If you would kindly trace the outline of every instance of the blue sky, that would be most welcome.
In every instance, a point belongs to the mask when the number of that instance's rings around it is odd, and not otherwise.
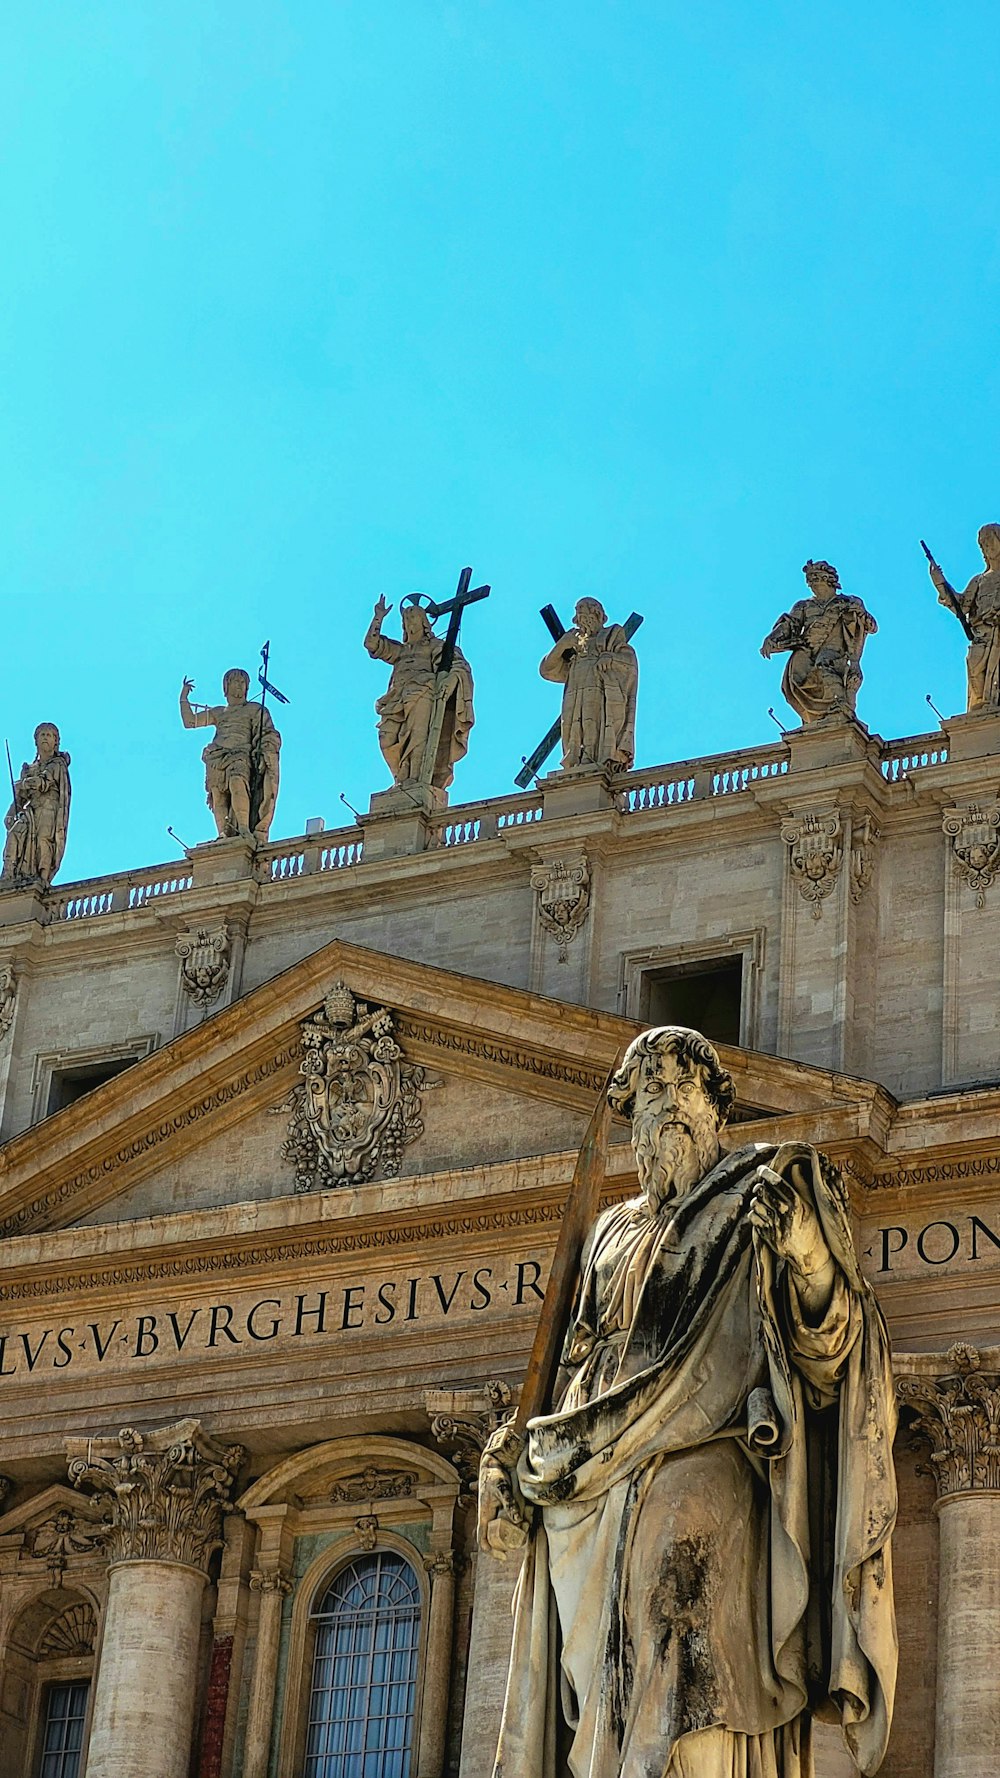
[[[877,615],[858,712],[886,737],[932,727],[925,691],[948,713],[965,707],[959,626],[936,605],[917,544],[923,534],[958,585],[977,569],[976,529],[999,514],[997,27],[996,4],[792,4],[625,0],[170,0],[41,0],[0,20],[0,582],[4,603],[4,730],[19,761],[40,718],[55,718],[73,758],[74,812],[63,880],[172,857],[168,822],[190,842],[210,837],[197,736],[181,730],[175,699],[185,672],[213,699],[223,671],[271,641],[273,680],[289,694],[275,838],[322,814],[331,826],[387,783],[371,711],[386,674],[360,647],[376,595],[449,594],[464,563],[495,590],[466,620],[479,718],[452,800],[502,793],[555,714],[559,694],[536,676],[545,638],[538,607],[596,593],[615,617],[642,610],[638,764],[771,741],[781,666],[756,652],[776,616],[801,594],[804,559],[825,555]]]

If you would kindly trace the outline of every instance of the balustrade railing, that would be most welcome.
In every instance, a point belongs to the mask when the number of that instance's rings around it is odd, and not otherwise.
[[[495,839],[502,832],[539,821],[542,817],[542,802],[540,796],[529,794],[516,797],[498,798],[456,809],[454,820],[438,822],[433,831],[433,844],[440,848],[450,848],[483,839]]]
[[[761,748],[679,762],[668,767],[650,768],[625,774],[615,782],[616,800],[621,811],[630,813],[662,808],[743,791],[754,783],[785,774],[788,770],[789,751],[781,742]]]
[[[891,782],[896,782],[908,776],[911,772],[947,762],[949,755],[947,739],[940,730],[920,736],[908,737],[885,745],[880,762],[883,775]]]

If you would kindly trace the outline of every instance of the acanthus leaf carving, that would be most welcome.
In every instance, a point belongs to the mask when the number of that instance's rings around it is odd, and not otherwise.
[[[560,948],[560,960],[565,960],[567,947],[583,927],[589,911],[591,874],[589,861],[585,852],[581,851],[575,855],[547,858],[533,865],[530,875],[530,887],[536,892],[539,923],[544,931],[556,940]]]
[[[295,1167],[297,1191],[363,1184],[377,1175],[389,1179],[399,1174],[403,1149],[423,1133],[420,1091],[439,1084],[421,1067],[407,1061],[395,1036],[393,1014],[386,1008],[357,1001],[344,981],[337,981],[319,1012],[302,1022],[302,1080],[275,1112],[290,1111],[288,1134],[281,1152]]]
[[[183,988],[197,1006],[204,1007],[219,998],[227,982],[231,960],[231,940],[227,921],[223,921],[217,929],[199,928],[181,932],[176,939],[175,951],[180,961],[180,979]]]
[[[943,831],[950,838],[954,869],[975,893],[977,908],[985,906],[985,892],[994,882],[1000,869],[1000,804],[985,805],[971,804],[963,808],[953,807],[945,810],[942,817]]]
[[[822,901],[830,895],[839,877],[843,856],[843,830],[839,810],[827,812],[807,811],[782,819],[780,836],[789,849],[789,864],[793,880],[803,899],[811,905],[814,920],[821,917]]]
[[[512,1390],[505,1381],[491,1380],[477,1390],[450,1391],[440,1390],[428,1391],[424,1397],[432,1436],[461,1477],[460,1505],[469,1505],[478,1488],[480,1460],[487,1440],[510,1416],[512,1405]]]
[[[915,1410],[914,1429],[931,1444],[929,1472],[935,1476],[938,1498],[971,1490],[1000,1491],[1000,1374],[984,1373],[980,1351],[964,1342],[951,1346],[945,1357],[952,1372],[929,1377],[902,1374],[897,1377],[896,1388],[901,1403]]]
[[[109,1561],[166,1560],[204,1569],[213,1550],[220,1546],[222,1513],[229,1500],[233,1481],[245,1455],[241,1446],[222,1447],[205,1435],[196,1421],[189,1420],[144,1436],[133,1428],[123,1428],[116,1440],[72,1440],[69,1474],[74,1487],[90,1486],[105,1502],[110,1522],[105,1540]]]

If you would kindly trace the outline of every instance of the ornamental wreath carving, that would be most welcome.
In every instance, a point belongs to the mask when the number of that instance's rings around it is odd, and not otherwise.
[[[181,932],[176,941],[175,949],[181,965],[181,985],[197,1006],[205,1006],[217,999],[224,989],[229,974],[231,950],[228,926],[224,921],[219,929],[211,930],[202,928]]]
[[[793,818],[784,818],[781,827],[781,837],[789,848],[789,861],[792,877],[803,899],[811,904],[814,920],[821,917],[821,903],[832,891],[839,875],[843,856],[843,832],[839,811],[826,813],[806,812]]]
[[[336,982],[319,1012],[302,1023],[302,1081],[278,1110],[292,1112],[281,1153],[295,1167],[297,1191],[361,1184],[378,1175],[389,1179],[399,1174],[403,1150],[422,1133],[420,1090],[439,1084],[427,1078],[424,1069],[406,1061],[394,1034],[393,1016],[388,1009],[357,1001],[343,981]]]
[[[530,876],[530,887],[536,892],[539,921],[544,931],[557,940],[563,961],[568,945],[581,929],[586,920],[590,903],[590,869],[588,857],[582,852],[572,858],[556,858],[543,861],[533,866]]]
[[[975,893],[977,908],[985,905],[985,892],[993,883],[1000,868],[1000,804],[986,807],[971,805],[966,808],[951,808],[943,812],[943,832],[951,839],[954,868]]]

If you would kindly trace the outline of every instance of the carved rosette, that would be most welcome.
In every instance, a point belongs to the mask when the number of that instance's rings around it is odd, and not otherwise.
[[[277,1111],[291,1111],[283,1155],[295,1167],[297,1191],[356,1185],[376,1177],[394,1178],[399,1172],[404,1148],[422,1133],[420,1090],[439,1084],[427,1078],[423,1069],[406,1061],[394,1034],[393,1016],[388,1009],[356,1001],[346,984],[337,981],[320,1011],[301,1025],[303,1057],[299,1067],[304,1079]]]
[[[74,1487],[90,1486],[106,1503],[110,1524],[105,1545],[110,1563],[150,1560],[180,1562],[204,1570],[214,1549],[221,1544],[222,1513],[229,1501],[233,1481],[245,1455],[241,1446],[222,1447],[206,1436],[194,1419],[145,1435],[130,1428],[123,1429],[115,1440],[72,1441],[69,1474]]]
[[[808,811],[782,820],[781,836],[789,849],[789,864],[793,880],[803,899],[811,905],[814,919],[821,918],[821,903],[832,891],[839,877],[843,856],[843,831],[839,810],[826,813]]]
[[[533,865],[530,876],[530,885],[536,895],[539,922],[543,930],[558,942],[561,958],[565,959],[566,949],[584,925],[589,911],[591,874],[589,860],[583,851],[572,856],[547,859]]]
[[[17,977],[14,965],[10,960],[0,963],[0,1041],[4,1038],[12,1026],[16,1006],[17,990]]]
[[[881,837],[881,830],[871,813],[852,821],[849,865],[850,873],[850,893],[852,902],[858,904],[871,881],[873,873],[875,848]]]
[[[487,1440],[511,1416],[512,1390],[504,1381],[490,1380],[481,1389],[457,1392],[428,1391],[425,1398],[432,1437],[457,1470],[462,1482],[459,1505],[468,1505],[478,1489],[480,1462]]]
[[[215,1001],[221,994],[228,978],[231,959],[231,943],[228,925],[224,920],[218,929],[199,928],[182,932],[177,937],[175,950],[180,962],[180,978],[183,989],[197,1006],[203,1007]]]
[[[1000,868],[1000,804],[984,805],[972,804],[964,808],[954,807],[943,811],[943,832],[950,838],[954,869],[975,893],[977,908],[985,905],[985,892],[993,884]]]
[[[900,1375],[895,1386],[901,1403],[915,1410],[914,1429],[930,1443],[930,1469],[936,1479],[938,1498],[971,1490],[1000,1491],[1000,1374],[982,1371],[982,1354],[972,1346],[957,1343],[945,1355],[952,1372],[932,1377]]]

